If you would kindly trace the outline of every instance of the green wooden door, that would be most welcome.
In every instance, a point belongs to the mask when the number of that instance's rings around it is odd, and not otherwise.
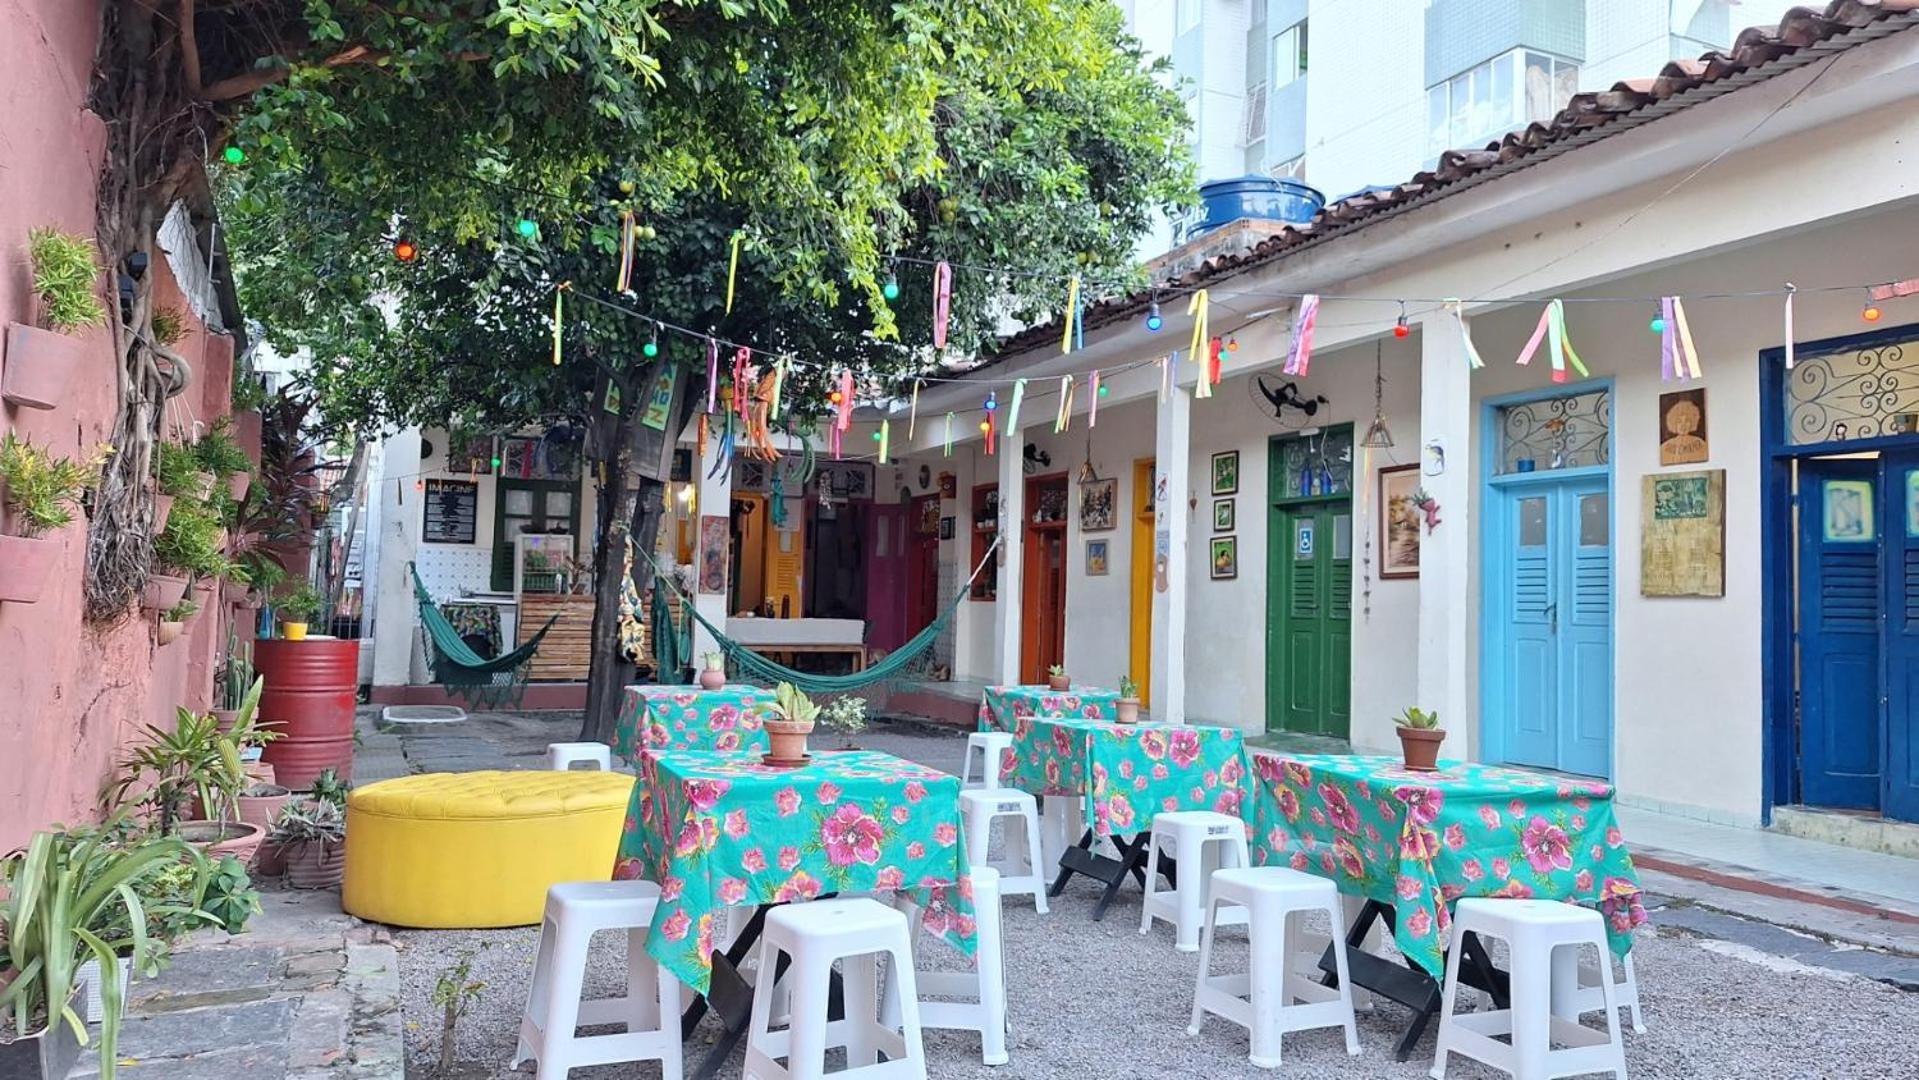
[[[1349,736],[1351,628],[1350,623],[1352,520],[1348,501],[1282,502],[1274,507],[1269,534],[1268,729],[1344,738]]]

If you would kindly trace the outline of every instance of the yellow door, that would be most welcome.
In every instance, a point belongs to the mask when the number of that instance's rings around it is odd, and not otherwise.
[[[1134,465],[1133,488],[1133,523],[1131,567],[1130,674],[1137,684],[1141,705],[1150,707],[1151,649],[1152,645],[1152,586],[1155,536],[1153,506],[1153,489],[1155,480],[1154,459],[1139,459]]]

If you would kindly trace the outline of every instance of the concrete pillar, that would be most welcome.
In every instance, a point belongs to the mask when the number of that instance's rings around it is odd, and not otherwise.
[[[724,571],[730,571],[730,535],[727,525],[730,518],[731,467],[718,468],[718,476],[712,475],[719,464],[719,448],[722,441],[716,433],[709,437],[706,452],[698,463],[694,558],[695,606],[700,615],[717,626],[724,628],[727,616],[729,580],[724,580],[718,592],[707,592],[702,570],[709,557],[717,557]],[[693,624],[693,663],[698,666],[702,653],[719,650],[718,644],[701,624],[695,620]],[[708,518],[719,518],[719,547],[717,552],[708,553]]]
[[[1176,383],[1165,400],[1160,402],[1156,416],[1153,567],[1151,712],[1155,720],[1180,723],[1185,722],[1185,678],[1188,577],[1188,509],[1191,464],[1190,442],[1191,388]]]
[[[373,571],[379,578],[373,614],[374,652],[373,686],[401,686],[427,681],[419,616],[409,564],[415,559],[423,521],[424,492],[415,488],[421,468],[419,428],[407,428],[385,439],[380,446],[382,483],[370,492],[370,500],[382,503],[378,518],[380,558]]]
[[[1473,477],[1471,374],[1452,316],[1438,313],[1421,321],[1421,365],[1420,484],[1439,503],[1441,525],[1421,538],[1419,591],[1418,706],[1441,713],[1441,725],[1454,734],[1445,751],[1450,755],[1477,754],[1478,718],[1469,713],[1471,674],[1476,652],[1472,647],[1473,618],[1470,509]]]
[[[995,678],[1001,686],[1020,683],[1022,590],[1023,584],[1023,543],[1025,519],[1023,462],[1025,442],[1023,428],[1001,431],[997,445],[1000,545],[997,600],[994,613],[997,624]]]

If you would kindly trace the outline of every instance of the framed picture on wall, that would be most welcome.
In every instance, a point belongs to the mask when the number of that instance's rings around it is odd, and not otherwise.
[[[1210,544],[1210,575],[1212,579],[1232,579],[1237,577],[1237,538],[1234,536],[1214,537]]]
[[[1231,532],[1235,529],[1236,519],[1236,507],[1235,500],[1229,498],[1215,500],[1213,506],[1213,531],[1217,533],[1224,533]]]
[[[1236,495],[1239,485],[1239,452],[1235,450],[1216,453],[1211,456],[1211,494],[1215,496]]]
[[[955,518],[951,516],[946,516],[939,519],[938,536],[939,540],[949,540],[954,538]]]
[[[1117,479],[1105,479],[1081,483],[1080,529],[1087,532],[1112,530],[1116,527]]]
[[[1086,541],[1085,571],[1088,576],[1103,576],[1109,574],[1109,541],[1104,539]]]
[[[1379,575],[1383,580],[1419,577],[1422,516],[1413,496],[1419,487],[1420,472],[1417,463],[1379,469],[1379,519],[1377,535],[1380,539]]]

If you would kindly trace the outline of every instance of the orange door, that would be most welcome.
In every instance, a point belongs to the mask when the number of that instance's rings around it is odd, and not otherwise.
[[[1063,664],[1066,591],[1066,478],[1062,475],[1028,481],[1022,597],[1021,678],[1024,683],[1043,682],[1050,666]]]

